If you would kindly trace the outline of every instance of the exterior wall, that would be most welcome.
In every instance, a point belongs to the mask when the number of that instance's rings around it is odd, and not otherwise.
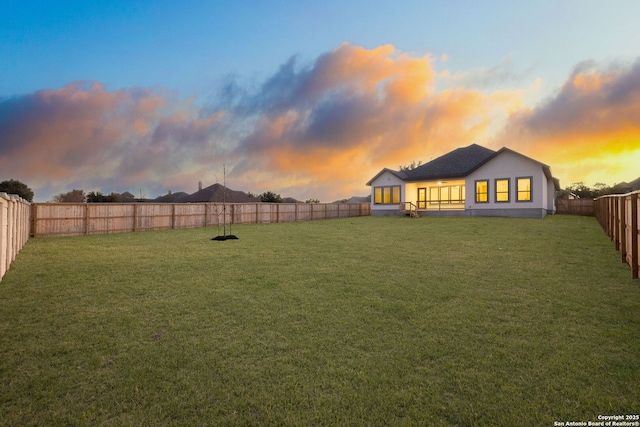
[[[371,183],[371,216],[390,215],[395,215],[399,214],[400,204],[375,204],[375,187],[381,187],[394,186],[398,185],[401,187],[400,192],[401,202],[405,202],[407,192],[405,182],[390,172],[383,172],[376,180]]]
[[[403,201],[407,202],[411,202],[415,204],[417,203],[417,197],[418,187],[424,186],[418,183],[411,182],[409,183],[405,183],[405,190],[404,199]]]
[[[553,210],[553,201],[554,191],[549,197],[549,187],[553,188],[553,182],[545,176],[542,167],[539,163],[513,152],[505,151],[488,162],[466,177],[466,209],[469,215],[478,216],[544,217],[548,212]],[[525,202],[517,202],[517,178],[532,177],[532,185],[531,190],[532,200]],[[496,202],[495,180],[504,178],[509,179],[509,202]],[[475,199],[475,189],[477,180],[489,180],[488,197],[488,203],[477,203]],[[551,207],[548,206],[551,198]]]

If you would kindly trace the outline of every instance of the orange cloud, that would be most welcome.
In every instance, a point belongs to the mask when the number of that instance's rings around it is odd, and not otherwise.
[[[0,170],[3,176],[21,178],[36,191],[36,201],[39,193],[68,191],[74,187],[87,190],[122,191],[128,187],[144,185],[145,181],[161,180],[177,170],[183,163],[185,156],[198,157],[196,150],[207,150],[212,130],[221,118],[220,113],[205,114],[185,103],[153,90],[136,88],[128,90],[109,91],[101,84],[94,82],[77,82],[56,90],[43,90],[32,94],[0,101]]]
[[[294,59],[288,62],[262,86],[258,93],[245,97],[245,104],[238,106],[237,112],[248,112],[257,118],[245,137],[239,140],[231,155],[236,159],[233,178],[256,183],[258,192],[276,188],[295,189],[299,198],[311,191],[309,183],[324,184],[323,196],[335,199],[353,194],[344,192],[358,189],[359,194],[368,191],[364,183],[382,167],[396,167],[414,160],[426,161],[451,149],[474,142],[485,142],[486,132],[494,117],[506,114],[502,97],[508,96],[504,90],[500,96],[466,88],[462,86],[437,92],[435,86],[437,77],[430,56],[412,57],[388,45],[370,50],[345,43],[333,51],[323,55],[308,67],[297,67]],[[271,180],[265,180],[264,170],[270,171]]]
[[[545,103],[532,109],[522,109],[512,114],[504,130],[497,138],[498,143],[522,147],[524,152],[552,166],[554,173],[564,181],[561,185],[565,186],[581,180],[591,186],[596,182],[603,182],[612,185],[618,182],[635,179],[640,173],[638,165],[629,163],[628,159],[638,159],[640,155],[640,60],[632,64],[599,69],[594,62],[580,64],[567,80],[556,95]]]
[[[395,168],[415,160],[425,162],[455,148],[476,142],[494,148],[507,146],[548,164],[564,184],[592,179],[612,183],[636,178],[640,155],[640,63],[599,69],[594,63],[581,63],[552,98],[536,107],[525,106],[526,93],[540,86],[539,80],[529,88],[505,88],[506,83],[519,80],[508,60],[494,67],[458,72],[435,70],[433,57],[406,54],[389,45],[368,49],[346,43],[305,65],[293,57],[261,83],[245,86],[231,80],[209,106],[196,99],[181,100],[163,89],[134,88],[111,91],[98,82],[77,82],[56,90],[44,90],[20,97],[0,99],[0,168],[2,179],[17,178],[34,188],[37,200],[79,187],[85,190],[146,192],[152,197],[172,191],[194,191],[198,181],[208,182],[221,178],[221,163],[226,163],[229,187],[253,192],[274,191],[303,200],[313,198],[329,201],[369,192],[364,183],[383,167]],[[502,81],[502,90],[487,89]]]

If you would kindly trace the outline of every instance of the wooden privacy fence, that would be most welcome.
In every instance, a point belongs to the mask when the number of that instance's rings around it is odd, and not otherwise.
[[[558,198],[556,201],[556,208],[558,214],[567,214],[578,215],[593,216],[595,213],[595,204],[594,199],[565,199]]]
[[[0,281],[17,255],[29,238],[30,216],[31,210],[28,202],[16,195],[9,195],[0,191]]]
[[[84,203],[80,204],[66,203],[33,203],[31,211],[31,236],[37,237],[81,235],[96,234],[220,226],[227,224],[238,224],[291,222],[366,216],[370,215],[370,203],[353,204],[341,203],[317,204],[295,203],[229,203],[225,205],[218,203],[178,203],[174,204],[158,203]]]
[[[640,191],[634,192],[622,195],[613,195],[605,196],[595,199],[595,214],[600,224],[606,233],[615,243],[616,249],[620,251],[622,261],[630,265],[632,270],[632,277],[636,280],[639,276],[639,267],[640,261],[639,256],[640,235],[638,227],[640,212],[640,201],[639,197]]]

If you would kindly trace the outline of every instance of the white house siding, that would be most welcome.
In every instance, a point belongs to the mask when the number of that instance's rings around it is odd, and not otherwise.
[[[377,179],[371,183],[371,210],[372,216],[398,215],[400,207],[400,204],[375,204],[375,190],[377,187],[400,186],[400,192],[401,202],[404,202],[406,197],[406,187],[405,182],[392,173],[385,170]]]
[[[511,151],[503,151],[466,177],[466,215],[489,216],[530,217],[539,218],[543,217],[547,214],[549,203],[549,188],[554,188],[552,180],[546,177],[540,163]],[[517,202],[517,178],[532,177],[532,202]],[[509,178],[509,202],[496,202],[495,180]],[[489,180],[489,201],[485,203],[476,203],[475,196],[475,185],[477,180]]]

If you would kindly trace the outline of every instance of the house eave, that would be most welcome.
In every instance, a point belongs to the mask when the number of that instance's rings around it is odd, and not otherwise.
[[[386,168],[384,168],[379,172],[370,180],[366,183],[367,186],[371,186],[373,182],[379,178],[382,175],[387,172],[391,173],[392,174],[400,179],[404,181],[407,181],[407,177],[405,173],[401,171],[397,171],[392,169]]]

